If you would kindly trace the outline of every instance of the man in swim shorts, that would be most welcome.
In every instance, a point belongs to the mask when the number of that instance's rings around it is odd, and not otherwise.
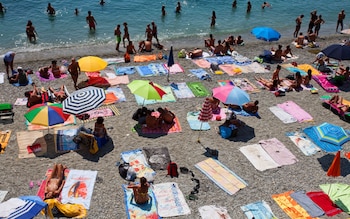
[[[88,11],[88,16],[86,17],[86,21],[88,24],[91,31],[92,29],[95,30],[95,25],[96,27],[97,23],[93,16],[91,15],[91,11]]]
[[[9,80],[10,77],[9,74],[9,67],[11,70],[11,74],[13,71],[13,61],[14,63],[15,52],[11,51],[7,52],[4,56],[3,60],[6,68],[6,72]]]
[[[296,23],[296,25],[294,33],[294,37],[297,38],[298,36],[298,34],[300,30],[302,22],[302,18],[304,17],[303,13],[302,15],[298,16],[295,21]]]
[[[336,32],[338,32],[338,28],[340,24],[341,32],[343,29],[343,21],[345,18],[345,13],[344,8],[338,15],[337,25],[336,28]]]
[[[70,72],[72,79],[73,80],[75,89],[78,89],[77,84],[78,76],[80,73],[80,67],[78,61],[77,63],[74,57],[73,57],[71,61],[71,63],[68,67],[68,71]]]
[[[116,50],[119,51],[119,47],[121,40],[121,35],[120,26],[119,23],[115,29],[114,34],[116,37]]]

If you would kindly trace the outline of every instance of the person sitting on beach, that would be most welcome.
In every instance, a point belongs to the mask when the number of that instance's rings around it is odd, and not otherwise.
[[[138,184],[133,184],[131,181],[127,188],[131,188],[133,190],[134,200],[136,203],[137,204],[144,204],[148,202],[149,200],[148,190],[150,186],[145,177],[141,177],[140,179],[140,183]]]
[[[57,64],[57,61],[55,60],[54,59],[49,67],[49,69],[52,73],[55,78],[59,78],[61,77],[61,73],[60,68]]]
[[[238,45],[244,45],[244,42],[241,36],[239,35],[235,41],[235,44]]]
[[[259,77],[261,78],[255,77],[256,80],[266,87],[269,88],[270,91],[273,91],[278,90],[278,84],[279,84],[278,80],[269,80]]]
[[[281,65],[277,65],[277,66],[274,72],[273,73],[272,77],[272,81],[276,80],[278,83],[279,85],[280,82],[279,73],[281,69]]]
[[[315,43],[317,36],[311,29],[308,33],[308,42],[311,43]]]
[[[133,54],[137,53],[133,44],[132,41],[129,41],[129,43],[126,48],[127,53],[132,54]]]
[[[188,57],[193,58],[191,59],[196,58],[202,57],[203,51],[202,49],[197,48],[193,50],[188,53]]]
[[[93,133],[95,137],[102,138],[103,138],[107,136],[107,132],[103,122],[104,122],[104,121],[103,117],[98,117],[95,123],[94,129]]]
[[[152,43],[149,41],[140,41],[139,43],[139,47],[138,52],[142,52],[146,51],[147,52],[151,52],[152,50]]]
[[[225,50],[224,46],[221,44],[221,40],[218,40],[218,45],[214,47],[211,48],[214,55],[221,56],[225,54],[224,50]]]
[[[152,115],[152,111],[147,111],[147,114],[145,120],[146,125],[148,128],[155,129],[160,127],[160,121],[156,116]]]
[[[295,74],[295,81],[294,79],[291,85],[290,84],[289,90],[292,90],[293,89],[297,91],[300,91],[302,87],[301,88],[302,80],[303,80],[300,72],[298,70]]]
[[[28,99],[27,103],[27,107],[29,107],[33,106],[37,104],[41,104],[42,102],[41,94],[38,90],[35,84],[33,82],[32,86],[33,84],[33,89],[34,90],[25,92],[25,97],[29,98]]]
[[[50,87],[49,88],[50,91],[54,94],[55,98],[55,102],[57,102],[61,103],[68,97],[66,93],[65,92],[64,85],[61,85],[60,89],[57,92],[54,88]]]
[[[230,46],[229,42],[224,42],[224,49],[223,54],[226,55],[231,55],[233,50],[235,50]]]
[[[27,75],[27,73],[21,68],[23,67],[18,67],[17,69],[18,73],[10,77],[9,82],[11,84],[17,83],[22,86],[23,86],[27,85],[29,81]]]
[[[158,118],[160,123],[164,122],[166,124],[173,124],[174,122],[175,116],[176,118],[175,114],[166,108],[158,108],[157,110],[160,114],[159,118]]]
[[[211,48],[212,47],[215,45],[215,39],[214,39],[212,34],[210,34],[208,39],[205,39],[204,41],[205,47]]]
[[[289,45],[287,45],[286,48],[282,53],[282,57],[285,58],[289,58],[293,56],[291,49]]]
[[[309,69],[308,68],[307,75],[302,77],[302,84],[304,84],[306,86],[310,86],[310,82],[312,79],[312,71],[313,70]]]
[[[209,103],[211,104],[212,113],[217,114],[221,113],[220,112],[220,100],[216,98],[213,96],[209,98],[207,99],[209,99]]]
[[[278,49],[274,51],[274,54],[272,55],[272,59],[279,62],[282,60],[282,53],[283,53],[282,49],[282,45],[278,45]]]
[[[328,67],[323,59],[320,59],[319,61],[318,59],[317,68],[320,72],[327,73],[332,73],[333,71]]]
[[[334,95],[329,101],[330,104],[332,104],[336,105],[338,109],[339,109],[343,112],[348,112],[349,110],[349,106],[343,103],[343,97],[341,97],[338,95]]]
[[[50,77],[49,71],[49,67],[42,67],[40,68],[39,69],[39,73],[40,77],[47,79],[51,78]]]
[[[47,10],[46,10],[49,15],[55,15],[55,10],[51,5],[51,3],[48,3]]]
[[[51,173],[46,180],[45,191],[45,199],[49,199],[59,197],[65,183],[64,177],[66,176],[64,174],[66,167],[61,164],[55,164],[53,168]]]
[[[224,43],[228,42],[230,46],[231,45],[235,45],[235,40],[233,35],[230,36],[224,40]]]
[[[257,100],[253,102],[252,101],[247,103],[243,105],[242,106],[243,110],[244,110],[249,113],[257,113],[258,111],[258,107],[259,101]]]
[[[297,46],[302,47],[304,46],[304,38],[305,38],[302,32],[300,32],[298,37],[297,37],[295,41],[297,45]]]
[[[138,121],[139,124],[145,124],[146,122],[146,117],[148,113],[149,112],[153,112],[153,110],[150,110],[145,107],[141,107],[143,108],[138,108],[134,114],[133,113],[132,119],[136,121]]]

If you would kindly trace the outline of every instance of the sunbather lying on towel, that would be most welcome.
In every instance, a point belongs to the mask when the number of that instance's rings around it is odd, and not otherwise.
[[[51,87],[49,87],[49,89],[55,96],[55,102],[63,103],[61,102],[64,101],[67,97],[67,96],[64,89],[64,85],[61,85],[60,89],[57,91]]]
[[[149,186],[150,186],[145,177],[141,177],[140,180],[140,184],[138,184],[136,185],[131,182],[128,186],[128,188],[132,188],[133,189],[134,199],[137,204],[143,204],[147,203],[149,199],[148,190]]]
[[[253,102],[252,101],[247,103],[242,106],[242,107],[246,112],[251,113],[257,113],[258,111],[258,107],[259,101],[257,100]]]
[[[55,164],[53,169],[50,175],[47,179],[46,181],[45,192],[45,199],[48,199],[58,197],[61,192],[65,182],[64,177],[64,172],[66,168],[66,167],[61,164]]]
[[[28,100],[27,106],[29,107],[33,106],[37,104],[41,104],[42,102],[42,98],[40,93],[37,88],[35,84],[33,82],[33,89],[34,90],[25,92],[25,96],[29,99]]]
[[[336,105],[342,112],[348,112],[349,110],[349,106],[343,103],[343,98],[338,95],[334,95],[330,100],[329,103],[332,104]]]
[[[273,91],[278,90],[278,80],[274,80],[274,81],[269,80],[259,77],[261,78],[255,77],[255,79],[266,87],[269,88],[270,91]]]

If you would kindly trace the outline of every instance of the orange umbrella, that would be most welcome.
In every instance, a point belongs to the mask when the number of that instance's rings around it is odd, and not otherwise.
[[[330,167],[327,172],[327,176],[331,176],[336,177],[341,175],[341,164],[340,151],[338,151],[334,158],[332,163]]]

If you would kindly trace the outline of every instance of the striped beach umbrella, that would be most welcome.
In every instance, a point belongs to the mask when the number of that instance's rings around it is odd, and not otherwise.
[[[339,146],[343,145],[345,143],[350,140],[350,137],[344,129],[340,126],[325,122],[320,125],[315,127],[315,130],[319,140],[333,144]]]
[[[209,98],[206,98],[203,104],[198,117],[198,120],[201,121],[200,130],[199,128],[200,132],[202,127],[203,122],[208,122],[213,117],[211,104]],[[200,143],[200,133],[199,133],[197,142]]]
[[[66,98],[63,102],[63,111],[74,115],[79,115],[94,109],[100,106],[106,98],[106,95],[104,90],[96,87],[91,86],[76,91],[74,92]]]

